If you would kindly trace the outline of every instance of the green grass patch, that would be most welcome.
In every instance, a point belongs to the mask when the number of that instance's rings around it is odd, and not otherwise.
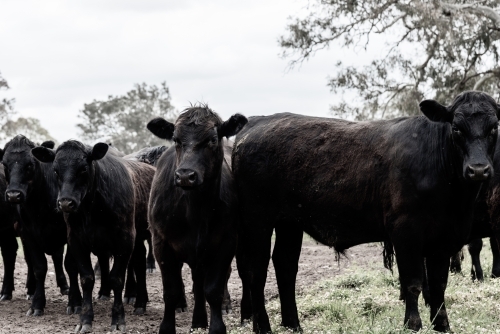
[[[382,256],[379,267],[368,268],[356,267],[354,263],[348,272],[330,280],[322,281],[302,292],[297,297],[297,304],[301,323],[304,333],[325,334],[347,333],[392,334],[408,334],[413,332],[405,328],[403,323],[405,306],[399,299],[399,283],[397,269],[392,276],[389,271],[381,271]],[[481,283],[472,281],[470,277],[470,259],[468,255],[463,263],[463,274],[450,274],[446,296],[446,305],[451,326],[453,333],[500,333],[500,279],[490,279],[492,257],[489,242],[485,241],[481,256],[486,280]],[[280,326],[281,318],[279,299],[273,299],[266,305],[274,333],[291,333],[291,331]],[[429,310],[420,297],[419,307],[424,328],[418,333],[436,333],[431,329]],[[240,328],[238,319],[227,318],[229,333],[252,333],[251,327]]]

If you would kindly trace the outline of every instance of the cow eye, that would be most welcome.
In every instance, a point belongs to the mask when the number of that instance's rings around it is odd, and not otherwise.
[[[461,133],[460,129],[458,127],[454,126],[452,126],[452,131],[456,134],[460,135]]]
[[[216,145],[218,140],[217,137],[212,137],[210,141],[210,144],[215,145]]]
[[[59,173],[57,169],[54,169],[54,174],[57,176],[59,176]]]

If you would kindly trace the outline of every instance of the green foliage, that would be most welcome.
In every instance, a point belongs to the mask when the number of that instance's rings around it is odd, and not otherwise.
[[[498,0],[487,0],[478,2],[454,1],[398,0],[384,1],[372,0],[364,1],[342,0],[312,0],[309,16],[302,18],[293,18],[287,28],[289,36],[282,36],[279,41],[283,51],[283,57],[291,57],[291,66],[310,58],[319,50],[333,46],[353,49],[357,51],[371,48],[381,55],[366,66],[337,63],[337,71],[329,79],[328,84],[332,92],[341,94],[344,101],[330,108],[335,116],[352,117],[359,120],[419,114],[418,103],[424,98],[434,98],[443,103],[450,103],[453,97],[462,91],[473,89],[485,91],[500,98],[500,68],[499,64],[500,28],[500,6]],[[384,36],[386,43],[385,51],[380,42],[376,35]]]
[[[162,117],[173,122],[178,114],[171,104],[171,95],[165,82],[161,86],[142,84],[135,84],[134,89],[121,96],[109,96],[107,100],[101,101],[95,100],[91,103],[85,104],[83,110],[80,111],[79,117],[83,122],[77,125],[81,130],[82,137],[90,142],[101,141],[109,142],[119,150],[126,154],[147,146],[164,145],[164,141],[157,138],[148,131],[146,127],[147,122],[156,117]]]
[[[2,132],[0,136],[3,142],[6,142],[17,135],[21,134],[25,136],[31,140],[36,143],[41,143],[49,140],[56,141],[49,133],[40,123],[39,119],[28,117],[29,118],[20,117],[16,120],[7,120],[2,127]]]

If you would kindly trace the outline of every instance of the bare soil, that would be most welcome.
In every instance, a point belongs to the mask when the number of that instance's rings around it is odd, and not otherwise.
[[[19,254],[16,262],[15,281],[15,290],[11,301],[0,302],[0,333],[73,333],[75,326],[79,322],[78,315],[66,315],[67,296],[60,295],[55,279],[53,265],[49,257],[49,269],[46,284],[46,291],[47,303],[44,316],[38,317],[27,317],[26,313],[30,306],[30,301],[25,299],[26,295],[25,284],[27,269],[23,255]],[[306,237],[304,242],[300,259],[297,281],[297,288],[299,292],[306,289],[319,281],[334,277],[348,270],[350,266],[377,268],[384,270],[382,266],[382,248],[375,244],[360,245],[349,250],[346,257],[342,257],[338,263],[335,258],[335,253],[332,249],[318,244]],[[148,289],[150,301],[145,315],[141,316],[132,315],[133,309],[132,305],[126,305],[127,333],[156,333],[163,316],[162,286],[160,273],[158,269],[156,272],[147,276]],[[107,333],[110,329],[112,300],[100,301],[94,300],[94,309],[95,317],[93,325],[94,333]],[[185,265],[183,269],[183,274],[188,300],[188,312],[180,313],[176,315],[178,333],[189,333],[193,303],[193,296],[190,292],[191,288],[190,269]],[[233,303],[233,312],[227,316],[239,319],[239,302],[241,298],[241,282],[238,276],[235,264],[233,260],[233,271],[229,281],[229,289]],[[277,298],[278,294],[274,269],[271,263],[269,267],[265,294],[267,300]],[[93,291],[96,298],[100,282],[98,279]],[[0,272],[3,273],[3,267]]]

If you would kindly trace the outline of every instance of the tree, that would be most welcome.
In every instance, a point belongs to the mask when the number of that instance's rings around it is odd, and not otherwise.
[[[92,142],[100,140],[109,142],[119,150],[125,153],[130,153],[143,147],[161,145],[165,142],[157,138],[147,130],[146,125],[149,120],[156,117],[162,117],[174,122],[178,113],[171,104],[171,96],[166,83],[162,83],[160,87],[153,85],[149,86],[144,84],[136,84],[132,90],[122,96],[110,96],[104,101],[95,100],[91,103],[85,104],[79,115],[83,122],[77,125],[81,130],[83,138]]]
[[[333,115],[353,117],[357,120],[419,114],[418,104],[424,97],[437,99],[442,103],[449,103],[455,95],[464,90],[483,90],[499,98],[500,80],[499,51],[500,41],[500,5],[498,0],[469,1],[405,0],[380,1],[376,0],[314,0],[309,13],[304,19],[293,18],[287,27],[288,35],[280,37],[279,42],[283,51],[282,56],[291,58],[290,67],[294,66],[311,57],[318,51],[338,43],[345,48],[368,48],[376,46],[371,41],[380,35],[386,38],[386,49],[381,56],[365,66],[346,65],[341,62],[337,62],[337,73],[329,78],[328,85],[333,93],[341,93],[342,102],[332,107]],[[352,101],[352,96],[358,96],[356,102],[346,102],[345,94]]]
[[[5,142],[11,139],[17,135],[21,134],[25,136],[31,140],[36,143],[41,143],[49,140],[56,141],[49,133],[40,123],[39,119],[28,117],[29,118],[19,117],[16,121],[8,119],[2,127],[2,141]]]
[[[0,143],[4,144],[18,134],[23,134],[31,140],[40,143],[49,140],[56,142],[45,128],[43,128],[38,119],[29,117],[27,118],[20,117],[16,120],[12,120],[12,116],[16,114],[14,107],[15,100],[12,97],[11,99],[3,98],[0,102],[0,126],[1,130],[0,137]],[[6,80],[0,75],[0,90],[8,90],[9,86]]]
[[[1,98],[0,103],[0,123],[4,122],[8,119],[10,115],[14,113],[13,105],[14,103],[14,99]],[[9,86],[7,82],[0,73],[0,91],[3,90],[8,90]]]

